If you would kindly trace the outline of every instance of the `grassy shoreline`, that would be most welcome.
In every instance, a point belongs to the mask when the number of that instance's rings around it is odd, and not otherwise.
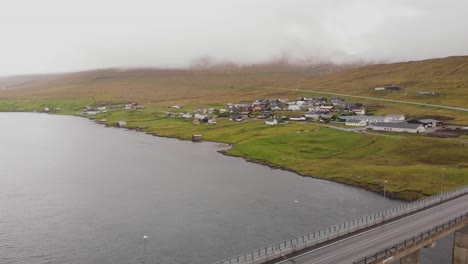
[[[205,141],[210,141],[228,144],[233,147],[220,152],[223,154],[243,158],[248,161],[293,172],[303,176],[318,178],[362,188],[377,193],[383,194],[383,182],[387,180],[386,190],[389,197],[410,201],[440,192],[440,179],[442,168],[446,168],[445,182],[446,190],[468,183],[468,136],[452,139],[440,139],[404,133],[395,137],[340,131],[317,124],[291,122],[286,125],[266,126],[263,120],[247,120],[241,123],[228,121],[227,118],[220,118],[217,125],[193,125],[192,120],[167,117],[163,112],[168,111],[167,104],[144,104],[146,108],[139,110],[110,110],[106,113],[101,113],[95,116],[96,120],[105,119],[108,126],[115,126],[116,121],[123,120],[127,122],[129,129],[135,129],[139,126],[146,126],[145,132],[151,135],[189,140],[193,134],[202,134]],[[0,110],[30,112],[41,109],[44,105],[61,107],[62,110],[50,114],[71,115],[80,115],[83,106],[94,101],[90,99],[62,100],[29,101],[25,100],[0,100]],[[182,105],[180,112],[194,111],[198,104]],[[219,103],[203,103],[207,107],[222,107]]]
[[[106,124],[112,126],[116,120],[126,120],[130,129],[134,129],[138,126],[148,126],[145,132],[152,135],[190,140],[192,134],[203,134],[204,140],[228,144],[233,147],[220,153],[243,158],[248,161],[286,170],[305,176],[328,180],[366,189],[378,193],[383,194],[383,181],[388,179],[387,193],[392,198],[410,201],[440,192],[440,172],[443,167],[447,167],[445,179],[445,189],[453,188],[467,183],[468,175],[468,157],[465,137],[456,139],[442,139],[406,134],[401,138],[385,137],[340,131],[308,123],[293,123],[273,127],[264,125],[262,120],[250,120],[240,123],[220,119],[218,125],[192,125],[190,120],[167,118],[151,110],[107,113],[100,117],[108,119]],[[412,158],[406,158],[412,156],[410,152],[415,152]]]

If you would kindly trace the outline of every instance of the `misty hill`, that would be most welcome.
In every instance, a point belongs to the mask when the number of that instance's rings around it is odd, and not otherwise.
[[[435,59],[388,64],[371,65],[355,68],[332,74],[312,77],[289,86],[293,88],[342,93],[356,95],[364,95],[381,98],[397,99],[409,101],[414,101],[465,107],[468,96],[468,56],[459,56],[439,59]],[[373,88],[386,85],[394,85],[400,87],[401,91],[375,91]]]
[[[113,102],[119,103],[133,101],[149,103],[173,102],[194,104],[201,103],[251,100],[256,98],[289,97],[299,94],[276,89],[268,89],[268,87],[286,87],[297,89],[304,89],[392,99],[458,106],[465,106],[468,95],[468,56],[461,56],[420,61],[360,66],[352,65],[340,66],[327,64],[323,65],[294,66],[284,62],[247,66],[227,65],[203,65],[189,69],[106,69],[64,74],[8,77],[0,79],[0,98],[13,99],[27,99],[92,98],[96,103]],[[401,87],[401,91],[375,91],[374,87],[393,85]],[[266,89],[253,89],[251,88],[267,87]]]
[[[43,99],[66,98],[92,98],[99,102],[106,102],[113,101],[117,102],[132,101],[147,102],[180,101],[195,101],[202,100],[206,102],[215,101],[225,101],[233,97],[239,100],[244,99],[251,99],[253,92],[255,96],[263,94],[262,90],[258,91],[253,91],[249,88],[291,83],[297,82],[311,76],[316,76],[335,72],[352,67],[351,65],[345,66],[328,65],[296,66],[285,63],[272,63],[270,64],[243,66],[229,65],[201,66],[189,69],[106,69],[64,74],[29,76],[19,76],[0,78],[0,98],[17,99]],[[274,90],[273,94],[279,92]]]

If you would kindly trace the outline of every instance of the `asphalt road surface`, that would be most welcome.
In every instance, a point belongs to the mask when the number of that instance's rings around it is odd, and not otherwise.
[[[339,264],[344,263],[349,264],[367,255],[373,254],[377,251],[393,245],[403,240],[411,237],[468,212],[468,194],[456,199],[434,207],[425,210],[378,227],[373,228],[364,232],[312,250],[290,259],[273,262],[271,263],[282,263],[286,264],[290,263],[303,264]]]

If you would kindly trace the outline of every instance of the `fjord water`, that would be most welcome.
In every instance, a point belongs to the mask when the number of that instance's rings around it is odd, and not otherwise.
[[[132,131],[103,127],[83,118],[29,113],[0,113],[0,263],[166,263],[209,263],[304,233],[317,230],[369,212],[393,206],[399,203],[360,189],[326,181],[302,177],[293,173],[247,162],[242,159],[221,155],[216,151],[228,147],[217,143],[193,143],[172,139],[155,137]],[[449,253],[443,254],[433,249],[427,263],[444,263]]]

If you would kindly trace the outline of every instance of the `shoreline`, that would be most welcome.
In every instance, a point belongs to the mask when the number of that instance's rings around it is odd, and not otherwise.
[[[227,151],[235,147],[235,145],[229,143],[218,141],[204,140],[201,142],[195,142],[198,143],[202,143],[204,142],[221,144],[225,145],[225,149],[215,151],[222,155],[230,157],[240,158],[247,162],[261,165],[266,166],[272,169],[277,169],[286,171],[294,173],[301,177],[305,177],[327,181],[361,189],[372,192],[379,195],[383,195],[383,191],[379,190],[379,184],[361,184],[355,180],[354,182],[342,181],[332,178],[328,178],[317,176],[305,174],[299,172],[293,169],[283,166],[279,166],[269,162],[260,160],[252,159],[244,156],[240,156],[228,153]],[[139,132],[148,135],[156,137],[172,139],[176,139],[181,141],[192,142],[188,139],[182,139],[184,138],[156,134],[144,131],[139,131],[135,128],[126,128],[114,126],[98,122],[98,121],[89,119],[85,116],[75,116],[78,117],[83,117],[96,124],[105,125],[103,126],[114,128],[125,129],[131,131]],[[409,202],[421,199],[421,197],[426,197],[431,195],[420,192],[416,191],[407,191],[409,192],[418,194],[421,196],[414,199],[408,199],[396,193],[386,190],[386,197],[390,199],[405,202]],[[378,188],[367,188],[364,186],[370,186]]]

